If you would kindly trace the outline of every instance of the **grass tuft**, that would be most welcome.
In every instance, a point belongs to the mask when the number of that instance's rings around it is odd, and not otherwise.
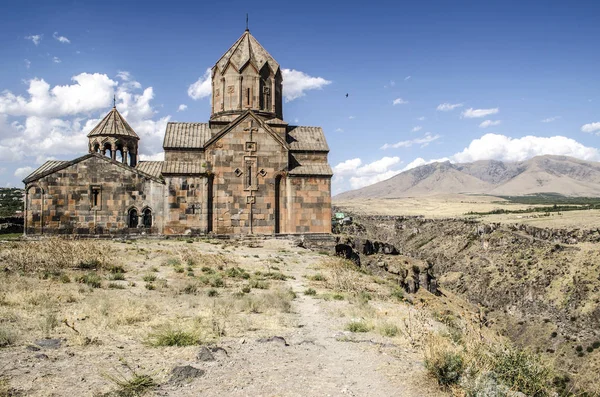
[[[370,326],[363,321],[362,320],[358,321],[352,321],[346,324],[345,330],[355,333],[362,333],[369,332],[370,330]]]
[[[149,345],[154,347],[175,346],[190,346],[199,344],[199,338],[194,333],[170,327],[165,327],[155,332],[150,334],[147,341]]]

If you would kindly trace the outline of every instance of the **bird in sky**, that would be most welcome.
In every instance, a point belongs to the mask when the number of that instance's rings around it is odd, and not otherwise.
[[[345,96],[347,97],[345,98],[348,98],[349,94],[347,92]]]

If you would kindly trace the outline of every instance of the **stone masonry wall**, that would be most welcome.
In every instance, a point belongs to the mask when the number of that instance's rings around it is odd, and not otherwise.
[[[261,127],[249,116],[208,148],[205,155],[207,166],[214,173],[213,231],[218,234],[275,234],[276,198],[275,186],[277,175],[287,168],[288,153],[281,143]]]
[[[331,179],[328,177],[288,177],[288,197],[289,219],[288,223],[294,227],[289,233],[331,233]]]
[[[109,160],[91,157],[40,179],[27,186],[25,226],[28,234],[115,234],[145,232],[156,233],[162,229],[163,219],[163,184],[138,174],[130,168]],[[136,207],[141,222],[143,209],[149,208],[152,212],[152,228],[148,229],[136,228],[131,230],[128,226],[128,210]],[[92,188],[99,189],[98,205],[93,207]]]

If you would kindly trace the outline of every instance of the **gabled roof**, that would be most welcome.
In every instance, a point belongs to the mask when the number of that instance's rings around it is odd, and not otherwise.
[[[329,164],[323,163],[325,164],[314,164],[300,165],[294,168],[288,172],[289,175],[296,176],[333,176],[333,172]]]
[[[257,40],[251,35],[247,29],[244,33],[230,48],[217,62],[215,66],[221,74],[224,72],[228,64],[232,64],[239,72],[248,62],[252,62],[259,71],[267,62],[274,74],[278,71],[280,66],[275,60]]]
[[[199,162],[185,161],[165,161],[162,168],[162,173],[166,175],[167,174],[183,174],[187,175],[192,174],[202,174],[206,173],[206,169],[203,164]]]
[[[291,151],[324,151],[328,152],[329,148],[325,138],[325,136],[321,127],[295,126],[287,126],[287,142]]]
[[[63,165],[69,163],[69,161],[49,160],[44,163],[44,164],[34,171],[24,179],[24,181],[37,179],[36,176],[43,174],[48,174],[53,172],[54,170],[59,168]]]
[[[203,148],[205,144],[211,137],[211,131],[208,123],[176,122],[170,122],[167,124],[163,146],[164,149],[177,149],[181,148],[190,149],[199,149]]]
[[[123,117],[114,106],[109,113],[95,126],[87,136],[89,137],[100,136],[124,136],[139,139],[138,135],[135,132],[129,125]]]
[[[111,159],[98,153],[90,153],[70,161],[48,161],[23,180],[24,185],[46,176],[93,157],[109,162],[116,166],[123,168],[123,169],[142,176],[151,179],[161,183],[165,183],[162,179],[149,174],[145,172],[121,163]],[[48,164],[53,163],[55,164]]]
[[[163,165],[163,161],[140,161],[135,168],[139,171],[143,172],[156,178],[161,178],[161,173]]]
[[[205,149],[218,140],[243,121],[248,117],[253,118],[261,127],[287,150],[289,148],[287,143],[265,123],[260,117],[256,116],[252,110],[247,110],[217,133],[209,140],[204,144]]]

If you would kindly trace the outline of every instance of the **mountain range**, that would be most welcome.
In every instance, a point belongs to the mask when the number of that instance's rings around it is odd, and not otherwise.
[[[345,192],[335,196],[333,200],[341,200],[371,198],[391,198],[429,196],[457,193],[478,194],[485,194],[497,196],[521,196],[540,193],[555,193],[567,196],[592,197],[600,197],[600,162],[587,161],[565,156],[545,155],[518,162],[508,162],[493,160],[485,160],[468,163],[437,162],[410,169],[391,178],[359,189]]]

